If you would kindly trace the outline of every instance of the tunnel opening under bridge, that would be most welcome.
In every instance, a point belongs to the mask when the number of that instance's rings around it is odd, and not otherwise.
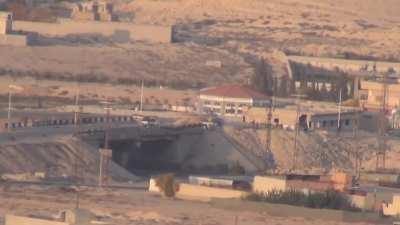
[[[176,153],[173,147],[173,140],[162,139],[161,140],[141,141],[129,140],[125,140],[111,141],[109,145],[113,152],[113,161],[115,162],[129,171],[138,174],[136,173],[144,172],[142,173],[151,172],[176,171],[180,169],[180,164],[177,160]]]

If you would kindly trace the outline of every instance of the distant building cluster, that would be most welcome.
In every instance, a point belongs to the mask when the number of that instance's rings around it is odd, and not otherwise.
[[[200,93],[199,99],[200,99],[201,110],[205,113],[207,113],[225,116],[231,116],[242,117],[246,109],[250,107],[264,107],[269,105],[270,101],[267,96],[263,94],[253,90],[249,87],[240,85],[232,84],[234,85],[228,85],[203,89]]]
[[[73,6],[72,11],[71,17],[75,20],[92,21],[116,21],[117,17],[114,13],[114,7],[112,3],[108,3],[107,1],[91,1],[89,2],[77,3]]]

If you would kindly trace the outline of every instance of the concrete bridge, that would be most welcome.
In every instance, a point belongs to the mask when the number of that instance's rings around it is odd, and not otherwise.
[[[191,124],[184,126],[141,126],[137,125],[135,126],[113,127],[109,128],[108,137],[110,142],[125,141],[129,140],[130,141],[140,142],[157,141],[159,140],[172,141],[176,140],[180,135],[200,134],[205,130],[201,124]],[[97,143],[101,146],[105,140],[106,128],[102,127],[103,128],[85,129],[78,132],[78,136],[83,140],[92,143]]]
[[[114,153],[112,157],[115,162],[127,169],[135,173],[139,171],[178,170],[180,169],[184,161],[189,155],[193,154],[194,148],[191,147],[192,139],[196,139],[202,135],[205,129],[200,125],[188,125],[179,127],[167,126],[152,126],[148,127],[142,126],[118,127],[113,127],[108,130],[108,144]],[[77,135],[85,142],[97,148],[104,147],[106,132],[104,127],[100,129],[80,131]]]

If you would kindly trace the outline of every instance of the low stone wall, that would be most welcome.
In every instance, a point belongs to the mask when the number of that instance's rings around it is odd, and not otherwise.
[[[197,185],[185,184],[180,184],[178,193],[177,193],[176,197],[183,199],[193,200],[206,201],[210,201],[215,198],[224,199],[239,199],[247,195],[248,193],[246,192],[234,190],[219,188],[209,187]]]
[[[253,192],[258,193],[266,193],[272,191],[283,191],[287,190],[287,182],[285,176],[257,176],[254,178],[253,187]]]
[[[336,210],[322,209],[314,209],[287,205],[266,203],[262,202],[253,202],[237,200],[217,199],[213,199],[210,204],[215,207],[220,208],[231,210],[243,211],[243,209],[254,212],[255,211],[266,213],[271,216],[286,217],[299,217],[304,218],[307,220],[327,220],[334,221],[357,222],[365,222],[373,224],[390,224],[391,219],[387,218],[386,219],[379,217],[378,213],[356,212],[352,212]]]

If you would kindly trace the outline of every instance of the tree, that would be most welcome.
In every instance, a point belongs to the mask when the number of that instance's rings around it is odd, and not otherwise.
[[[290,81],[288,76],[286,75],[282,77],[279,85],[278,94],[281,97],[287,97],[289,96],[289,92],[288,89],[289,83]]]
[[[261,92],[264,93],[271,95],[273,91],[273,74],[272,67],[266,62],[264,58],[261,58],[255,69],[255,71],[252,77],[251,81],[252,87]]]
[[[338,97],[339,95],[340,90],[342,94],[342,100],[347,100],[349,96],[348,95],[348,87],[347,78],[346,74],[339,74],[339,77],[337,81],[337,88],[336,92]]]
[[[386,74],[389,75],[396,74],[396,70],[392,67],[391,67],[387,69]]]

